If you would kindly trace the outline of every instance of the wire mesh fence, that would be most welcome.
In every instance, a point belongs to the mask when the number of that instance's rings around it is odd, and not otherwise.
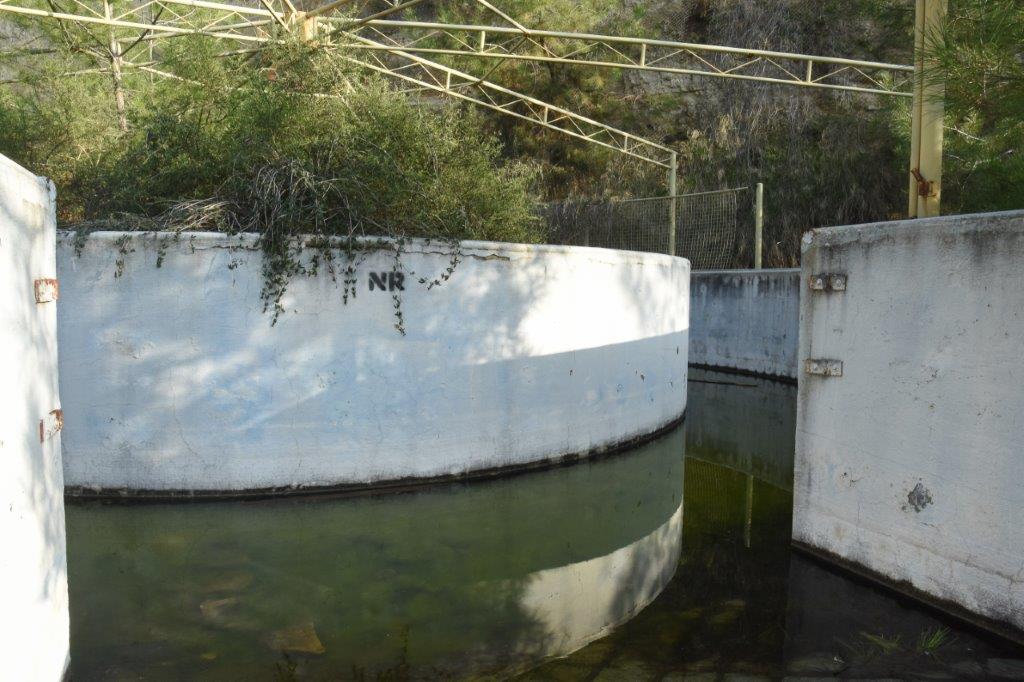
[[[612,201],[569,201],[549,203],[541,206],[539,212],[546,224],[549,243],[664,253],[669,253],[673,238],[675,242],[675,254],[689,259],[694,270],[735,267],[740,256],[743,229],[752,225],[751,206],[748,188],[732,188],[717,191],[661,197]],[[673,201],[675,205],[675,230],[673,236],[671,216]]]

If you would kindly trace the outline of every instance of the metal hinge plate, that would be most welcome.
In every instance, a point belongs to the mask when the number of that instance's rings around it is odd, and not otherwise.
[[[847,282],[847,276],[843,273],[823,273],[810,276],[809,281],[809,286],[812,291],[835,291],[840,292],[846,290]]]
[[[40,443],[44,442],[62,429],[63,425],[63,413],[62,409],[54,409],[47,416],[40,420],[39,425],[39,431]]]
[[[815,375],[829,377],[843,377],[843,363],[841,360],[827,359],[806,359],[804,363],[804,370],[806,375]]]
[[[36,303],[47,303],[56,301],[59,297],[59,281],[55,278],[34,279],[34,294]]]
[[[809,286],[812,291],[834,291],[838,292],[845,291],[847,286],[847,275],[843,273],[823,273],[810,276],[809,281]]]

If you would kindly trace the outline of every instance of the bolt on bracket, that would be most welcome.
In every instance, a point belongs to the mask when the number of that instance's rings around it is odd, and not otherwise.
[[[809,286],[812,291],[830,291],[841,292],[846,290],[847,286],[847,275],[844,273],[821,273],[819,274],[811,275],[809,279]]]

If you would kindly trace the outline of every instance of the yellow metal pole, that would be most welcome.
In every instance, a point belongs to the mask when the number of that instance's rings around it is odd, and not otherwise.
[[[301,37],[303,41],[307,42],[315,40],[318,36],[318,17],[314,16],[309,16],[296,12],[296,15],[300,15],[299,19],[301,22]]]
[[[942,158],[944,103],[944,85],[935,76],[934,66],[927,54],[930,43],[938,38],[941,25],[947,11],[947,0],[916,0],[915,23],[915,70],[912,120],[908,215],[912,218],[932,217],[940,214],[942,179]]]
[[[919,184],[914,173],[915,169],[919,169],[921,123],[920,125],[922,92],[922,77],[923,65],[919,60],[923,61],[923,52],[921,45],[923,38],[923,21],[925,0],[915,0],[914,59],[914,66],[913,99],[911,111],[911,122],[910,159],[908,179],[909,184],[908,193],[908,219],[917,217],[919,191]]]

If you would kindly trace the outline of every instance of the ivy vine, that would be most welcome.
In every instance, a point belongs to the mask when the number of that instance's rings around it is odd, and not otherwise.
[[[340,296],[344,306],[356,298],[359,269],[372,252],[388,251],[392,254],[390,273],[406,275],[403,281],[415,281],[428,291],[449,281],[464,255],[458,240],[424,240],[425,247],[440,241],[447,251],[448,261],[444,270],[434,276],[423,276],[405,265],[405,258],[412,240],[405,237],[355,237],[349,238],[299,237],[287,240],[285,244],[270,244],[260,237],[247,245],[247,233],[237,233],[238,241],[227,248],[233,251],[244,250],[261,251],[262,258],[261,273],[263,280],[260,296],[264,314],[270,313],[272,327],[286,310],[282,302],[290,284],[297,277],[327,276],[340,287]],[[81,223],[73,226],[72,247],[76,258],[80,258],[90,235],[100,230],[121,232],[114,241],[115,256],[114,277],[118,279],[124,276],[127,256],[136,252],[135,237],[149,238],[155,242],[155,268],[163,268],[170,245],[179,243],[184,233],[179,230],[140,229],[154,227],[148,222],[106,220],[101,223]],[[401,291],[391,291],[391,298],[396,331],[403,336],[407,334]],[[233,271],[245,261],[232,257],[226,267]],[[196,253],[196,234],[189,234],[190,253]]]

